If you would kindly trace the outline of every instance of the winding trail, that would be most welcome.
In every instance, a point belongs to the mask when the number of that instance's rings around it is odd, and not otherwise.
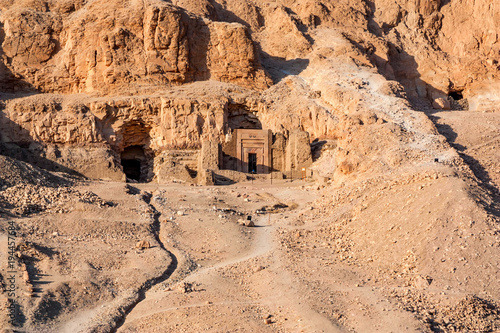
[[[261,223],[256,224],[253,242],[252,246],[249,252],[242,256],[232,257],[216,264],[199,269],[188,276],[185,280],[188,281],[192,281],[197,278],[218,269],[244,262],[248,260],[262,256],[272,251],[274,247],[274,244],[272,240],[272,235],[276,227],[269,225],[264,225],[263,221],[264,217],[260,217]]]
[[[151,202],[150,198],[143,198],[143,199],[153,211],[153,218],[152,229],[155,240],[157,241],[162,250],[168,253],[171,258],[171,262],[162,275],[148,280],[139,288],[137,299],[125,309],[123,315],[120,320],[117,321],[115,327],[110,332],[115,333],[124,324],[129,313],[141,302],[146,298],[146,293],[154,286],[170,278],[177,269],[178,265],[178,260],[176,255],[166,249],[166,248],[160,237],[161,224],[159,220],[161,214]]]
[[[256,299],[240,300],[235,300],[232,293],[228,293],[221,301],[211,302],[198,302],[180,306],[166,306],[162,307],[154,306],[158,300],[165,296],[165,291],[149,290],[130,310],[115,331],[122,332],[119,328],[135,322],[146,321],[153,316],[184,309],[197,308],[207,308],[220,305],[227,306],[250,305],[260,306],[264,305],[270,308],[287,308],[289,318],[300,318],[297,329],[315,332],[344,332],[328,319],[311,308],[300,298],[298,290],[295,286],[297,282],[294,278],[284,267],[279,254],[275,253],[276,246],[273,236],[278,224],[268,224],[269,216],[259,216],[253,229],[252,243],[249,250],[242,255],[233,256],[215,264],[194,271],[179,282],[194,283],[201,280],[205,281],[215,281],[218,277],[218,270],[239,265],[250,263],[259,258],[266,257],[269,261],[269,270],[273,272],[273,278],[254,286],[255,291],[261,296]],[[132,311],[139,302],[150,302],[149,307],[145,304],[140,311]]]

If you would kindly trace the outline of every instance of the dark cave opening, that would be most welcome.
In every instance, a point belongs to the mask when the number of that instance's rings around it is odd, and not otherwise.
[[[143,146],[129,146],[124,149],[121,154],[121,163],[122,167],[127,179],[139,182],[140,181],[145,181],[147,176],[146,174],[146,158],[144,148]]]
[[[122,159],[121,165],[122,163],[123,170],[127,178],[132,180],[139,181],[140,181],[141,177],[141,161],[137,160],[130,160]]]
[[[458,90],[454,91],[450,91],[447,95],[457,101],[460,100],[464,99],[463,98],[462,90]]]

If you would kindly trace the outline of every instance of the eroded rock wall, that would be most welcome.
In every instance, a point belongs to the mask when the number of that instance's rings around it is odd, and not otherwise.
[[[388,1],[384,0],[368,1],[361,0],[353,1],[294,1],[282,0],[274,2],[229,0],[222,2],[215,9],[220,19],[240,22],[252,28],[252,36],[261,46],[268,71],[277,79],[284,74],[274,67],[287,67],[288,75],[300,72],[299,60],[305,61],[310,58],[309,53],[317,44],[316,33],[330,29],[336,31],[331,34],[333,45],[336,32],[341,32],[362,54],[350,56],[361,64],[363,55],[389,80],[397,80],[404,85],[410,98],[433,101],[437,98],[447,98],[449,93],[459,91],[469,102],[471,109],[490,109],[497,104],[500,76],[500,28],[499,24],[500,8],[496,1],[476,1],[408,0]],[[345,49],[348,54],[352,51]]]
[[[459,91],[465,98],[469,98],[472,109],[485,109],[494,107],[498,99],[490,93],[491,85],[497,91],[500,78],[500,28],[498,24],[500,17],[500,9],[496,1],[417,1],[413,0],[395,1],[378,0],[373,2],[368,18],[369,30],[378,39],[362,37],[359,33],[354,39],[362,45],[374,63],[386,77],[397,80],[404,84],[410,97],[417,98],[426,98],[432,101],[438,98],[446,98],[449,93]]]
[[[246,113],[251,120],[255,117],[252,112],[256,112],[259,105],[252,97],[240,104],[223,96],[215,96],[201,100],[194,98],[179,98],[164,96],[101,98],[80,97],[78,100],[60,95],[46,96],[36,96],[3,101],[0,122],[3,142],[29,144],[33,142],[41,142],[51,144],[93,145],[100,144],[109,144],[114,150],[119,151],[126,147],[136,145],[145,145],[153,149],[199,148],[203,139],[223,140],[229,132],[228,118],[232,116],[229,105],[238,105],[238,115],[244,118]]]
[[[340,179],[364,173],[382,172],[445,155],[450,162],[456,155],[443,153],[447,148],[427,117],[413,111],[407,99],[445,107],[449,92],[461,93],[472,110],[493,110],[498,104],[498,12],[496,3],[466,1],[452,2],[404,0],[394,2],[357,0],[325,1],[225,1],[185,0],[169,3],[157,0],[118,2],[52,0],[43,2],[25,1],[5,1],[1,3],[3,86],[15,90],[30,85],[42,92],[55,92],[68,95],[39,95],[13,99],[6,96],[2,115],[3,141],[29,145],[31,141],[48,144],[81,146],[104,145],[116,152],[134,144],[154,150],[198,148],[203,140],[225,141],[232,130],[238,128],[266,128],[286,135],[297,128],[309,132],[311,140],[336,140],[331,171]],[[263,91],[270,83],[267,73],[275,85]],[[475,23],[477,19],[485,23],[480,26]]]
[[[169,85],[209,79],[225,82],[234,82],[241,85],[259,89],[266,88],[270,82],[260,67],[259,58],[244,26],[237,23],[211,22],[161,0],[135,1],[121,1],[115,0],[106,2],[92,1],[61,5],[62,1],[49,1],[40,6],[33,4],[26,6],[17,3],[2,3],[1,10],[3,62],[8,70],[21,81],[42,92],[70,93],[93,92],[104,94],[119,90],[128,89],[136,90],[139,84]],[[20,84],[8,88],[20,89]]]
[[[375,1],[277,1],[272,3],[260,1],[226,1],[186,0],[169,3],[158,0],[138,1],[53,1],[5,1],[0,4],[2,29],[2,61],[5,67],[3,81],[8,89],[24,89],[27,83],[40,91],[61,93],[94,92],[104,94],[114,91],[137,93],[142,85],[172,85],[201,80],[212,80],[235,83],[243,86],[260,89],[268,87],[270,83],[260,65],[260,56],[264,58],[267,71],[277,80],[280,75],[274,66],[288,64],[285,75],[300,72],[300,61],[307,63],[308,55],[316,45],[316,31],[331,29],[342,32],[387,79],[396,79],[404,85],[410,97],[434,99],[446,96],[449,92],[458,91],[471,100],[472,108],[483,109],[496,101],[500,71],[499,10],[497,2],[421,0]]]

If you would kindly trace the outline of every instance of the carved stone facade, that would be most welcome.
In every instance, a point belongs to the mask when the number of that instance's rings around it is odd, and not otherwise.
[[[272,132],[269,130],[260,130],[238,129],[235,130],[237,139],[237,149],[236,153],[237,159],[237,171],[248,173],[256,173],[260,174],[269,172],[271,166],[271,150],[270,144],[272,141]]]
[[[299,175],[298,171],[304,167],[308,167],[312,162],[309,133],[299,130],[294,130],[286,134],[282,133],[273,133],[268,129],[235,129],[227,139],[219,150],[218,145],[213,142],[204,142],[202,148],[200,156],[199,169],[222,170],[233,170],[241,173],[262,174],[267,174],[271,172],[279,172],[288,177],[294,175]],[[224,173],[224,177],[228,177],[229,174],[222,171],[218,173]]]

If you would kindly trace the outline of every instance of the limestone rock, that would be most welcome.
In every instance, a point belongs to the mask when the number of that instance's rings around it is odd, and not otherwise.
[[[337,167],[341,173],[348,174],[352,173],[354,171],[354,167],[351,163],[344,161],[340,163],[339,164]]]
[[[310,141],[309,135],[307,132],[298,130],[293,130],[289,135],[288,143],[286,149],[286,170],[294,170],[302,173],[302,170],[308,167],[312,164]]]
[[[256,273],[261,271],[266,268],[260,265],[256,265],[255,267],[254,265],[253,272]]]
[[[438,109],[449,110],[450,108],[450,102],[447,100],[443,98],[435,98],[432,104],[433,108]]]
[[[8,97],[0,102],[0,125],[1,141],[17,151],[28,151],[44,163],[58,165],[91,177],[121,180],[125,177],[120,166],[121,153],[129,146],[141,146],[155,166],[147,165],[147,181],[155,175],[177,173],[175,180],[215,183],[213,172],[195,170],[166,156],[166,150],[199,150],[203,141],[230,142],[232,130],[239,128],[269,129],[278,134],[272,144],[281,149],[295,128],[309,133],[309,141],[335,140],[335,148],[325,154],[324,175],[339,181],[368,172],[381,172],[389,168],[398,168],[410,159],[426,159],[440,149],[436,129],[426,116],[413,113],[406,98],[432,103],[437,98],[445,98],[451,92],[461,93],[472,111],[498,109],[499,63],[499,10],[488,2],[395,1],[375,0],[372,5],[362,1],[339,0],[334,4],[316,0],[290,2],[177,0],[171,3],[158,0],[132,1],[82,1],[53,0],[48,2],[26,1],[5,1],[0,4],[3,41],[0,68],[0,87],[4,91],[54,92],[59,94],[36,94]],[[289,164],[308,166],[312,160],[306,158]],[[410,141],[429,145],[415,149],[406,146]],[[285,165],[285,158],[276,154],[273,158]],[[213,164],[196,168],[216,169]]]
[[[419,275],[413,278],[412,283],[416,288],[423,289],[427,288],[432,282],[433,280],[431,277]]]
[[[142,250],[150,248],[151,246],[149,242],[145,240],[141,240],[143,241],[139,241],[136,245],[136,248]]]
[[[24,271],[23,272],[23,279],[26,284],[29,284],[30,282],[30,278],[29,274],[26,270]]]
[[[198,171],[198,184],[201,185],[210,186],[215,185],[215,183],[214,174],[212,170],[206,169],[202,169]]]
[[[162,1],[126,2],[113,0],[105,2],[88,2],[66,9],[60,8],[61,1],[48,2],[47,7],[31,8],[15,3],[3,7],[0,19],[5,36],[3,45],[7,69],[41,91],[73,93],[86,92],[108,92],[135,84],[172,85],[200,80],[214,79],[225,82],[231,82],[259,89],[266,88],[270,82],[260,68],[259,58],[243,25],[236,23],[216,22],[205,20],[176,6]]]
[[[490,2],[472,2],[443,4],[441,0],[396,2],[385,0],[378,0],[373,4],[377,7],[374,13],[375,20],[382,31],[387,32],[387,38],[395,47],[390,47],[387,57],[392,69],[390,73],[382,68],[386,75],[394,77],[406,86],[409,96],[427,97],[433,102],[433,91],[448,92],[452,89],[470,90],[472,96],[480,93],[485,87],[479,88],[474,82],[481,82],[488,77],[495,77],[494,81],[498,81],[499,72],[488,67],[488,58],[491,62],[499,60],[500,42],[498,38],[498,21],[500,17],[500,10],[492,7]],[[458,23],[466,33],[457,32]],[[483,22],[479,26],[476,22]],[[495,53],[495,57],[489,56]],[[412,33],[417,30],[421,32]],[[407,36],[402,38],[396,36]]]
[[[200,152],[201,157],[199,160],[198,170],[206,169],[217,170],[219,169],[220,163],[219,157],[220,155],[220,149],[219,142],[215,140],[208,141],[203,141],[202,146]]]

